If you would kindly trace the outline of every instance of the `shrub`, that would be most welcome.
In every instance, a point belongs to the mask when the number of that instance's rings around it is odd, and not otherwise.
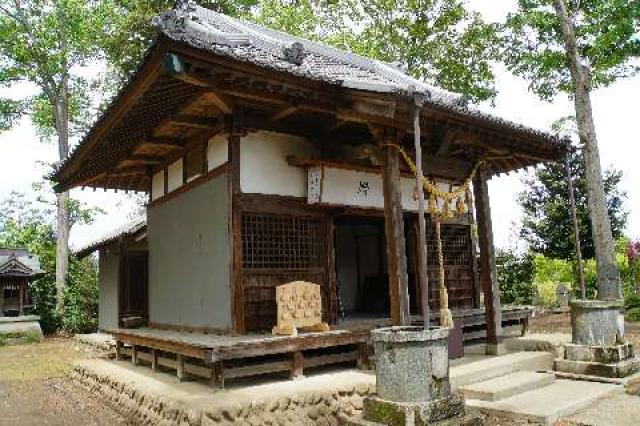
[[[500,287],[501,299],[505,304],[532,304],[533,288],[532,283],[534,270],[533,257],[530,253],[519,255],[513,252],[505,250],[497,250],[496,256],[497,279]]]
[[[62,318],[62,328],[67,331],[73,333],[86,333],[95,331],[97,328],[98,314],[98,273],[95,259],[91,257],[81,259],[74,259],[70,264],[68,284],[65,294],[65,306]]]

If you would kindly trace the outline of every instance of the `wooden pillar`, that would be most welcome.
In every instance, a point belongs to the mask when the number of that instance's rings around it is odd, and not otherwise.
[[[157,371],[158,367],[158,350],[154,349],[151,349],[151,368],[154,372]]]
[[[211,384],[214,389],[224,389],[224,367],[222,361],[217,361],[212,364],[212,373]]]
[[[177,378],[179,382],[185,381],[186,377],[185,370],[185,363],[184,356],[181,354],[177,354],[176,357],[176,372]]]
[[[383,183],[386,244],[389,281],[391,323],[395,326],[407,326],[411,323],[410,315],[406,250],[402,205],[400,177],[400,160],[398,150],[393,147],[385,146],[384,151]],[[386,130],[378,141],[383,144],[397,144],[399,139],[397,133]]]
[[[131,348],[131,361],[133,366],[137,366],[138,364],[138,348],[136,345],[132,345]]]
[[[24,315],[24,295],[25,285],[24,283],[20,283],[18,287],[19,287],[19,314],[20,316]]]
[[[229,229],[229,241],[231,257],[229,276],[229,280],[231,300],[231,306],[233,330],[237,333],[243,333],[245,330],[244,299],[244,292],[241,273],[242,263],[241,228],[241,213],[237,204],[237,195],[241,194],[240,179],[240,139],[247,133],[241,130],[238,118],[234,116],[230,118],[228,142],[228,181],[229,211],[228,215]]]
[[[476,219],[478,231],[478,239],[480,255],[480,280],[483,291],[487,333],[487,354],[498,354],[503,352],[502,342],[501,307],[497,278],[490,205],[488,191],[488,174],[485,167],[481,167],[476,174],[473,181],[473,189],[475,200]]]
[[[304,357],[302,351],[296,351],[291,353],[291,362],[290,379],[294,380],[299,379],[304,377]]]
[[[369,369],[369,348],[367,343],[361,343],[357,345],[357,369]]]
[[[121,360],[122,358],[122,353],[123,343],[120,341],[116,341],[115,346],[115,360]]]

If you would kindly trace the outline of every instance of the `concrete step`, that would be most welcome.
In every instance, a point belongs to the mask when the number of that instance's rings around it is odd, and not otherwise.
[[[518,352],[511,354],[483,359],[462,364],[452,367],[450,371],[450,380],[453,389],[470,384],[499,377],[517,371],[528,371],[549,370],[553,367],[554,355],[547,352]]]
[[[550,425],[560,418],[574,413],[586,407],[600,399],[623,391],[623,387],[618,385],[590,382],[566,380],[556,380],[556,382],[542,388],[522,393],[497,401],[485,401],[477,399],[466,399],[467,406],[474,407],[487,414],[510,418],[516,420]]]
[[[458,389],[461,392],[469,399],[475,399],[487,401],[495,401],[510,397],[521,393],[541,388],[549,385],[555,382],[555,375],[546,373],[539,373],[528,371],[518,371],[492,379],[463,386]]]

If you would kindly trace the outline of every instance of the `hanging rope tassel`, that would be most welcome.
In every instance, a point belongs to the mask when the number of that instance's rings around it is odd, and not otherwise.
[[[440,222],[438,219],[435,223],[436,238],[437,244],[437,252],[439,267],[438,287],[439,287],[440,317],[440,323],[442,327],[449,328],[453,328],[453,321],[451,312],[449,308],[448,297],[448,293],[445,284],[445,277],[443,253]]]

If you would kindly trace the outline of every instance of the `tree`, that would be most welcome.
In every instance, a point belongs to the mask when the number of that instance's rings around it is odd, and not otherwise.
[[[0,203],[0,246],[26,248],[39,257],[41,268],[45,271],[45,275],[31,283],[29,289],[36,305],[36,312],[41,318],[40,322],[45,333],[53,333],[62,326],[67,330],[73,332],[86,332],[95,329],[97,316],[98,289],[97,284],[97,265],[93,258],[78,259],[71,256],[68,278],[69,284],[63,295],[65,302],[65,310],[61,311],[56,308],[57,293],[55,280],[56,264],[55,202],[50,189],[38,184],[34,186],[35,198],[30,198],[21,193],[13,192]],[[100,210],[87,208],[75,201],[69,204],[70,219],[71,223],[90,223]]]
[[[564,163],[551,163],[524,177],[525,190],[517,196],[523,211],[523,222],[520,235],[529,243],[531,250],[551,258],[571,260],[576,256],[573,239],[573,225],[569,213],[568,186]],[[582,153],[578,149],[568,157],[574,185],[574,189],[581,244],[581,251],[583,258],[588,259],[595,257],[595,250],[588,210],[586,173],[581,163]],[[605,170],[604,181],[608,217],[612,227],[612,234],[616,240],[623,235],[627,219],[627,213],[622,206],[627,194],[618,187],[623,176],[620,171],[613,169]]]
[[[508,250],[496,250],[496,260],[497,280],[500,287],[501,301],[506,304],[519,305],[530,305],[533,301],[533,280],[535,271],[534,258],[532,253],[521,254]]]
[[[113,12],[109,17],[109,21],[105,26],[105,36],[102,44],[107,62],[112,72],[111,76],[114,89],[125,81],[136,69],[148,47],[151,45],[157,34],[151,23],[152,18],[165,11],[169,10],[177,4],[176,0],[104,0],[110,1]],[[257,4],[258,0],[200,0],[198,4],[216,11],[233,16],[239,16],[249,12],[251,7]]]
[[[585,171],[587,197],[598,276],[598,298],[603,299],[620,299],[620,279],[615,260],[615,249],[611,225],[609,221],[590,95],[594,88],[605,87],[619,78],[630,76],[639,70],[633,63],[633,58],[640,56],[640,39],[636,36],[640,22],[640,0],[577,0],[568,2],[564,0],[519,0],[517,12],[509,15],[504,26],[503,57],[509,69],[531,80],[531,89],[543,98],[549,100],[561,92],[567,94],[573,99]]]
[[[11,88],[22,82],[29,82],[37,89],[34,95],[17,99],[9,98],[0,99],[0,129],[10,127],[23,115],[28,114],[44,139],[56,138],[60,162],[69,156],[69,139],[86,127],[88,107],[91,103],[89,86],[91,82],[79,74],[80,69],[99,55],[98,42],[109,9],[105,7],[106,2],[79,0],[6,0],[0,6],[0,87]],[[56,252],[56,272],[57,306],[61,311],[68,267],[69,208],[70,200],[68,191],[57,195]]]

